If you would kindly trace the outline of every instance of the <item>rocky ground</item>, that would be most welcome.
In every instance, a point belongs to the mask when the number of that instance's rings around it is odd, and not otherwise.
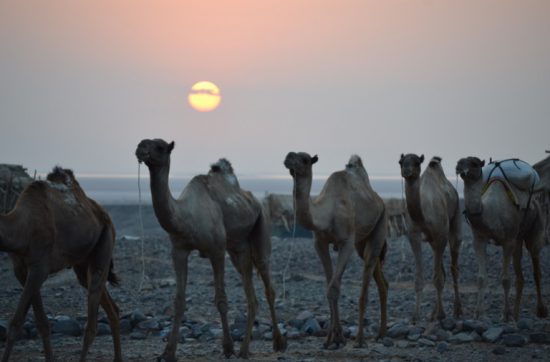
[[[402,360],[411,361],[488,361],[550,360],[550,320],[538,320],[535,315],[536,301],[530,259],[524,254],[523,265],[526,280],[520,320],[516,323],[502,323],[502,289],[498,278],[501,270],[501,249],[489,246],[489,287],[486,318],[473,321],[477,268],[468,230],[466,230],[460,261],[461,272],[460,283],[465,319],[452,319],[452,292],[448,254],[445,261],[448,278],[445,288],[445,309],[449,318],[440,323],[430,323],[428,319],[435,296],[431,281],[432,255],[427,244],[423,250],[427,273],[424,301],[422,305],[423,321],[414,326],[410,320],[414,304],[414,264],[408,241],[404,237],[390,241],[388,255],[384,270],[390,285],[388,306],[389,326],[388,337],[375,342],[379,311],[377,290],[372,282],[367,311],[368,348],[354,348],[353,337],[357,330],[357,304],[361,279],[362,261],[354,255],[344,275],[340,303],[342,323],[350,341],[337,351],[322,349],[329,311],[325,297],[324,276],[310,238],[273,238],[272,274],[278,296],[277,310],[281,325],[288,338],[288,350],[283,353],[275,353],[271,350],[269,317],[260,278],[254,278],[260,307],[251,348],[251,360],[264,361]],[[158,227],[150,206],[142,208],[145,242],[138,240],[141,233],[137,206],[108,206],[117,227],[118,238],[115,250],[115,270],[122,280],[120,288],[108,287],[121,310],[122,342],[125,361],[152,361],[162,352],[171,321],[175,282],[170,257],[170,243],[164,232]],[[192,254],[190,261],[186,316],[180,332],[186,341],[178,345],[178,360],[202,360],[215,361],[223,359],[219,316],[213,302],[214,292],[209,261]],[[59,361],[77,360],[81,345],[82,328],[86,318],[86,295],[69,269],[49,278],[41,289],[45,306],[51,318],[54,351]],[[0,278],[3,282],[0,291],[0,351],[4,349],[5,327],[15,309],[21,290],[13,275],[10,261],[6,254],[0,254]],[[229,301],[229,317],[237,351],[244,329],[246,302],[239,277],[227,258],[226,271],[226,284]],[[12,361],[43,361],[42,346],[29,314],[25,328],[12,353]],[[112,343],[108,326],[102,316],[98,335],[91,349],[88,361],[112,361]],[[542,253],[544,302],[550,303],[550,250],[546,246]]]

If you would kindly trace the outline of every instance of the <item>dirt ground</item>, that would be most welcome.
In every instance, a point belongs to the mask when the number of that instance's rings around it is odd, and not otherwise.
[[[123,282],[119,288],[109,287],[113,297],[119,306],[123,318],[136,311],[169,325],[175,291],[174,275],[170,255],[170,243],[165,233],[158,225],[150,206],[142,207],[145,242],[132,238],[141,236],[138,208],[134,205],[107,206],[116,225],[118,238],[114,255],[115,270]],[[437,346],[426,346],[413,340],[395,339],[390,344],[374,340],[375,333],[368,334],[368,348],[355,348],[351,337],[344,347],[335,351],[322,349],[324,338],[320,332],[318,337],[301,335],[289,338],[287,352],[276,353],[271,350],[271,342],[260,337],[251,342],[252,361],[352,361],[363,360],[410,361],[519,361],[535,359],[550,360],[550,345],[529,343],[522,347],[505,347],[498,343],[476,342],[457,344],[450,342],[442,350]],[[324,275],[310,238],[272,238],[272,275],[277,294],[277,314],[284,328],[290,330],[288,323],[303,311],[309,311],[319,320],[326,320],[329,314],[325,293]],[[414,305],[414,262],[406,237],[389,241],[388,255],[384,270],[390,285],[388,305],[389,326],[401,322],[409,325]],[[220,326],[218,313],[214,305],[213,278],[209,261],[193,253],[190,260],[185,321],[199,325]],[[84,290],[78,285],[72,271],[67,270],[50,277],[43,286],[42,293],[47,313],[53,317],[63,315],[85,321],[86,298]],[[351,329],[357,325],[358,312],[357,307],[361,277],[362,263],[358,256],[354,255],[344,275],[339,303],[344,327]],[[472,319],[475,298],[477,269],[469,231],[465,230],[465,238],[460,258],[460,285],[465,319]],[[142,340],[129,333],[122,335],[123,353],[126,361],[153,361],[164,350],[164,335],[161,331],[156,333],[146,333]],[[486,325],[501,325],[502,303],[502,289],[499,279],[501,268],[501,252],[498,247],[489,246],[489,281]],[[0,320],[9,321],[22,290],[13,275],[11,263],[6,254],[0,254]],[[223,359],[221,338],[188,338],[178,345],[178,360],[215,361]],[[231,324],[246,312],[246,303],[242,284],[228,257],[226,265],[226,286],[229,303],[229,320]],[[523,261],[525,286],[520,317],[533,321],[539,327],[550,333],[550,321],[537,319],[535,315],[535,293],[530,259],[525,252]],[[36,337],[17,340],[11,357],[11,361],[43,361],[41,340]],[[428,330],[436,325],[427,321],[435,298],[431,280],[432,256],[427,243],[424,248],[426,284],[422,308],[424,319],[418,324]],[[52,344],[58,361],[72,361],[77,359],[81,346],[81,337],[71,337],[53,334]],[[88,361],[108,361],[113,359],[112,339],[109,335],[96,337],[88,357]],[[373,332],[379,319],[378,296],[375,283],[371,283],[367,313],[368,329]],[[546,247],[542,251],[543,288],[546,305],[550,300],[550,250]],[[268,311],[261,280],[255,277],[256,294],[259,302],[258,320],[260,325],[268,323]],[[447,280],[445,287],[445,310],[448,316],[452,316],[452,287],[449,268],[450,260],[448,251],[445,260]],[[0,340],[0,352],[4,347],[4,342]],[[238,340],[234,345],[237,351],[239,346]]]

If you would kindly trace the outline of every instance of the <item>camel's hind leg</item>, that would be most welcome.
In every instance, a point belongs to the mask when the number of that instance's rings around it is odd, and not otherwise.
[[[412,318],[414,324],[420,321],[420,311],[424,286],[423,266],[422,253],[422,246],[421,233],[416,230],[411,230],[408,235],[411,248],[414,256],[415,264],[415,289],[416,299],[415,310]]]
[[[503,316],[505,321],[508,322],[509,321],[511,312],[509,298],[509,294],[511,283],[509,272],[510,264],[510,260],[515,251],[515,240],[509,240],[503,244],[503,258],[502,273],[501,280],[504,292],[504,309]]]
[[[513,255],[513,264],[516,277],[516,293],[513,310],[513,318],[517,321],[519,317],[519,312],[523,290],[524,284],[524,280],[522,268],[522,250],[523,250],[521,241],[519,241],[515,251]]]
[[[41,265],[37,265],[29,269],[27,274],[22,293],[13,317],[9,325],[6,340],[5,348],[2,357],[2,362],[8,362],[15,340],[21,329],[26,315],[31,304],[31,300],[35,305],[35,314],[37,312],[43,311],[40,295],[40,287],[48,275],[48,269],[47,265],[43,264]],[[46,354],[46,360],[49,361],[53,360],[53,356],[50,345],[49,351],[45,350]],[[37,319],[37,323],[43,324],[42,316],[39,322]],[[37,305],[39,301],[40,306]],[[44,329],[40,331],[43,333]]]
[[[534,205],[538,210],[537,217],[529,235],[525,239],[526,247],[531,256],[534,279],[536,287],[537,299],[537,316],[540,318],[546,318],[548,315],[548,310],[544,303],[542,295],[541,286],[540,252],[544,244],[545,221],[542,217],[542,212],[538,204]]]
[[[84,334],[83,345],[79,361],[84,362],[90,347],[96,335],[97,329],[97,317],[99,305],[108,276],[110,270],[112,253],[114,243],[112,229],[105,227],[93,252],[88,258],[86,272],[86,283],[88,291],[88,301],[87,320]],[[114,353],[118,354],[118,350]],[[116,358],[121,356],[114,356]]]
[[[122,361],[119,316],[119,310],[116,304],[109,294],[105,284],[102,289],[100,300],[100,304],[105,312],[109,321],[114,347],[115,361]],[[75,265],[73,268],[79,282],[84,288],[88,289],[87,280],[87,272],[88,268],[87,265]]]
[[[233,341],[229,329],[229,325],[227,317],[228,307],[227,296],[225,292],[224,272],[225,266],[225,251],[221,250],[218,254],[209,257],[213,269],[215,290],[215,303],[219,312],[222,324],[223,334],[223,339],[222,343],[225,357],[228,358],[235,353],[234,352]]]
[[[443,290],[445,282],[445,270],[443,266],[443,256],[445,249],[446,243],[439,243],[439,244],[435,241],[430,244],[432,247],[434,259],[433,276],[433,280],[434,286],[436,290],[436,303],[432,311],[431,320],[441,320],[445,318],[445,313],[443,305]]]
[[[451,254],[451,273],[453,281],[454,295],[454,312],[453,314],[454,318],[459,318],[462,314],[462,307],[460,294],[459,289],[459,254],[461,246],[462,240],[462,219],[457,206],[457,208],[450,232],[450,238],[449,243]]]
[[[272,282],[271,275],[270,264],[271,246],[270,231],[268,226],[265,221],[265,218],[262,218],[260,226],[253,235],[252,254],[253,262],[264,284],[265,295],[268,302],[272,326],[273,350],[276,351],[282,351],[286,350],[287,346],[286,338],[282,335],[278,326],[278,322],[275,310],[275,293]]]
[[[247,302],[247,324],[246,331],[239,353],[239,358],[243,358],[245,359],[249,358],[249,348],[252,335],[252,331],[255,320],[258,305],[253,285],[252,274],[253,268],[250,251],[247,245],[244,249],[237,252],[230,252],[230,254],[233,264],[241,275],[242,280]]]
[[[487,258],[487,240],[481,236],[477,234],[474,229],[473,236],[473,244],[477,262],[478,266],[478,290],[476,304],[475,314],[475,318],[480,319],[484,314],[484,304],[485,294],[487,286],[487,268],[486,264]]]

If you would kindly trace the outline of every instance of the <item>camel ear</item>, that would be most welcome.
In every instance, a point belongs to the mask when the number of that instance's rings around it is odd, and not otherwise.
[[[175,144],[173,140],[168,146],[168,151],[171,152],[174,148]]]
[[[318,160],[318,156],[316,155],[314,155],[311,159],[311,164],[315,164]]]
[[[404,157],[404,156],[403,152],[400,157],[399,164],[402,165]]]
[[[485,165],[485,160],[482,160],[480,163],[480,167],[484,167]]]
[[[420,157],[420,163],[423,163],[424,159],[424,155],[422,154]]]

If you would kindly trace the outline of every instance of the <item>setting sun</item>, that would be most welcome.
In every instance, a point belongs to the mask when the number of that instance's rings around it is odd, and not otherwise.
[[[202,81],[195,83],[192,87],[188,97],[189,104],[196,110],[200,112],[206,112],[211,111],[217,108],[221,100],[220,90],[214,83],[207,81]]]

